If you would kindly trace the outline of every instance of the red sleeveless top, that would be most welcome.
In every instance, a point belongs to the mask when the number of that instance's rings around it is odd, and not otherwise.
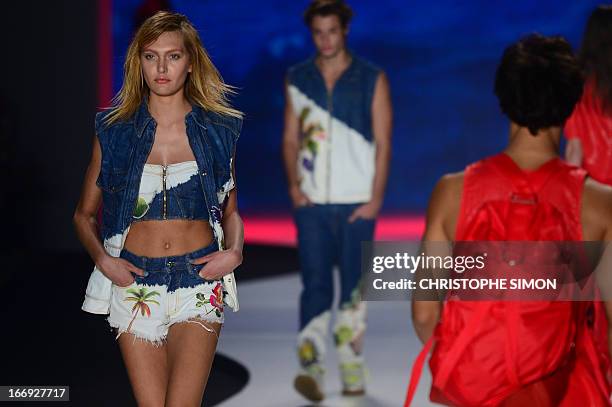
[[[594,179],[605,184],[612,185],[612,115],[604,111],[601,100],[595,93],[595,81],[591,79],[586,82],[582,96],[564,127],[564,133],[568,139],[577,138],[581,141],[583,153],[583,166]]]
[[[608,406],[609,387],[603,372],[607,366],[607,356],[602,363],[601,348],[595,342],[592,327],[587,326],[586,313],[593,303],[538,301],[446,301],[440,321],[434,333],[431,359],[432,385],[430,396],[432,401],[455,406],[508,406],[512,405],[551,406]],[[455,241],[582,241],[581,200],[586,172],[555,158],[533,171],[521,170],[507,154],[499,154],[468,166],[465,172],[463,191]],[[412,380],[405,406],[409,404],[417,385]],[[417,375],[424,358],[421,354],[414,368]],[[600,303],[596,308],[600,324],[603,310]]]

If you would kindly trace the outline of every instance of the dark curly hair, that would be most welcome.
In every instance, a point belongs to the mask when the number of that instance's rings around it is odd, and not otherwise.
[[[353,10],[342,0],[313,0],[304,13],[304,21],[307,27],[310,28],[312,21],[315,16],[322,16],[335,15],[339,18],[342,28],[346,29],[353,16]]]
[[[541,129],[551,127],[561,127],[572,112],[582,93],[583,85],[583,78],[580,65],[569,44],[562,36],[548,37],[533,33],[506,48],[496,72],[495,89],[503,113],[520,126],[527,127],[533,136]]]

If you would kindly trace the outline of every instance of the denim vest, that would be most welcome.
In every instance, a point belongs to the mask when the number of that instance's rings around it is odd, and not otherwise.
[[[137,200],[143,169],[152,148],[157,124],[149,112],[145,100],[131,119],[105,125],[105,119],[110,111],[101,112],[96,115],[95,122],[96,134],[100,143],[102,155],[100,172],[96,184],[102,189],[103,208],[101,230],[101,235],[106,251],[112,256],[117,257],[121,252],[132,220],[132,216]],[[233,158],[242,123],[240,119],[224,116],[206,110],[194,105],[185,118],[187,136],[197,164],[203,195],[209,214],[209,221],[221,251],[224,247],[223,232],[221,225],[223,208],[234,182],[231,171]],[[88,312],[106,315],[109,311],[112,282],[96,267],[90,276],[82,309]],[[223,278],[224,288],[227,292],[224,300],[235,312],[239,309],[234,276],[232,272]]]
[[[352,62],[336,82],[332,91],[328,92],[323,78],[313,58],[290,68],[287,75],[288,95],[295,114],[300,119],[301,135],[301,146],[298,157],[298,172],[301,190],[315,203],[357,203],[370,201],[375,167],[375,146],[373,138],[371,110],[375,84],[382,70],[352,53]]]

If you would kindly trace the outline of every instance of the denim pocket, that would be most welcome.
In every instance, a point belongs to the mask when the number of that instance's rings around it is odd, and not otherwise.
[[[189,271],[189,273],[193,275],[202,279],[203,279],[200,275],[199,273],[201,269],[202,269],[204,265],[202,264],[195,264],[189,263],[188,267]]]
[[[127,185],[127,173],[112,173],[107,176],[102,177],[100,183],[96,184],[103,190],[103,212],[111,217],[117,216],[118,212],[121,207],[121,205]]]
[[[146,277],[145,276],[141,276],[133,272],[131,272],[131,273],[134,278],[134,282],[137,284],[143,284],[146,279]]]
[[[205,264],[189,264],[189,268],[190,274],[204,282],[211,282],[216,280],[209,280],[205,278],[204,278],[200,275],[200,271],[201,271]]]

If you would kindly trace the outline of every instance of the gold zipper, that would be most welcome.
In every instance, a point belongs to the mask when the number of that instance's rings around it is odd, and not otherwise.
[[[167,218],[167,191],[166,187],[167,175],[167,165],[163,165],[162,168],[162,178],[163,198],[162,219],[166,220]]]

